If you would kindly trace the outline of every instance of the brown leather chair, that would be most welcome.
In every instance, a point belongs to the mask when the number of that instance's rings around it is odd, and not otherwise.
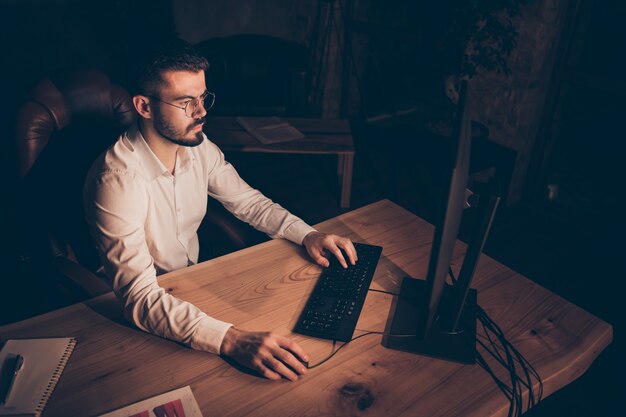
[[[61,276],[77,285],[83,296],[95,296],[110,290],[104,280],[94,273],[101,264],[90,238],[84,217],[82,201],[82,189],[85,176],[94,159],[109,146],[136,118],[129,94],[121,87],[110,82],[106,75],[96,70],[61,70],[43,79],[35,86],[29,98],[18,110],[15,138],[17,143],[19,177],[22,181],[19,200],[23,234],[23,258],[41,266],[53,276]],[[249,244],[241,225],[220,210],[208,210],[205,220],[229,240],[229,250],[241,249]],[[69,291],[76,294],[75,288]]]

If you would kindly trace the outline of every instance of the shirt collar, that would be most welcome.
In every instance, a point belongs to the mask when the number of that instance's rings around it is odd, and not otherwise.
[[[133,149],[138,155],[145,173],[151,181],[161,176],[171,176],[169,171],[152,151],[145,140],[136,122],[128,130],[126,135]],[[189,148],[184,147],[180,147],[178,151],[177,158],[176,169],[175,173],[181,173],[187,170],[194,159]]]
[[[194,160],[194,157],[191,148],[182,146],[178,148],[177,158],[176,169],[175,173],[182,173],[188,170]]]

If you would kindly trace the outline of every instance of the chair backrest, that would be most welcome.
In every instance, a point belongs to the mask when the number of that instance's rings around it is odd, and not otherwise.
[[[33,166],[42,150],[46,148],[54,132],[61,131],[73,122],[88,119],[98,119],[122,130],[129,126],[135,120],[135,114],[129,94],[121,87],[110,83],[106,75],[96,70],[83,69],[59,71],[43,79],[35,85],[28,100],[19,109],[17,119],[16,136],[19,164],[19,177],[24,178]]]
[[[18,156],[18,174],[22,181],[20,201],[23,233],[27,237],[29,249],[40,251],[46,256],[70,256],[68,245],[73,251],[79,263],[92,270],[97,267],[98,259],[88,234],[82,207],[82,188],[85,175],[93,161],[102,152],[134,121],[135,114],[129,94],[122,88],[111,83],[105,74],[95,70],[72,69],[57,71],[36,84],[27,100],[18,111],[15,137]]]

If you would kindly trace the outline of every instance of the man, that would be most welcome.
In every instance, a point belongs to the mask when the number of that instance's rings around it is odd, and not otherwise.
[[[222,153],[202,132],[206,111],[213,103],[213,95],[206,90],[205,73],[209,63],[188,45],[158,48],[139,69],[138,93],[133,96],[133,104],[139,116],[137,125],[132,127],[96,160],[87,176],[84,193],[85,212],[92,236],[96,243],[109,282],[123,306],[126,317],[144,331],[184,343],[195,349],[225,355],[271,379],[295,380],[307,371],[300,361],[309,361],[306,353],[293,341],[272,333],[241,331],[232,325],[210,317],[190,303],[177,299],[157,285],[157,275],[197,263],[199,246],[196,232],[205,213],[208,195],[218,200],[237,217],[273,237],[282,237],[304,246],[314,261],[322,266],[329,266],[328,256],[336,256],[344,268],[358,260],[350,239],[318,232],[246,184],[225,159]]]

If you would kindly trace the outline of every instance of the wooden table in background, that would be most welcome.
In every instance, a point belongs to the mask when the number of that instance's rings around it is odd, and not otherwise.
[[[269,381],[231,365],[219,356],[196,351],[138,330],[125,321],[114,296],[109,294],[24,321],[0,327],[0,340],[12,338],[75,336],[78,343],[43,416],[86,416],[105,412],[189,384],[205,416],[318,416],[322,415],[457,416],[505,416],[508,409],[507,400],[486,372],[478,366],[462,365],[386,349],[381,344],[381,335],[370,335],[352,342],[326,363],[312,370],[298,382]],[[312,365],[326,357],[333,348],[332,342],[295,334],[291,331],[321,270],[310,262],[304,250],[284,240],[274,240],[160,277],[159,284],[173,295],[193,303],[206,312],[246,330],[269,330],[293,338],[309,353]],[[612,339],[612,326],[484,255],[478,266],[474,285],[478,290],[478,301],[543,378],[545,397],[582,375]],[[433,229],[431,225],[386,199],[319,224],[317,229],[342,234],[355,240],[383,246],[383,254],[373,281],[372,288],[396,292],[403,276],[424,277],[426,270]],[[393,296],[377,292],[369,292],[355,334],[368,330],[383,331]],[[455,251],[455,262],[459,262],[466,246],[459,242]],[[507,372],[489,359],[496,373],[505,380]]]
[[[236,122],[235,117],[222,116],[208,117],[203,130],[206,135],[224,151],[235,152],[270,153],[301,154],[336,155],[338,159],[337,170],[341,191],[340,206],[347,209],[350,204],[353,164],[355,149],[348,120],[342,119],[292,118],[281,118],[295,127],[306,136],[302,139],[273,144],[264,145],[253,137]]]

